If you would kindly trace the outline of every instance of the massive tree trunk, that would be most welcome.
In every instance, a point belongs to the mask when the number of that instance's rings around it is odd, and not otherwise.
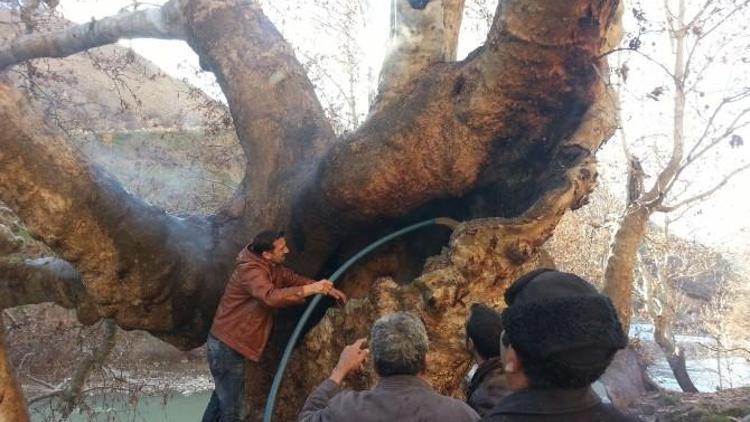
[[[539,247],[549,237],[564,211],[582,206],[596,183],[594,151],[613,133],[615,100],[601,76],[607,74],[607,62],[599,55],[619,40],[618,0],[580,0],[561,2],[511,0],[501,1],[485,44],[460,63],[453,61],[463,1],[430,1],[423,10],[411,6],[419,2],[398,1],[398,22],[408,22],[409,31],[432,31],[421,55],[394,47],[381,76],[381,94],[364,125],[342,139],[336,139],[309,81],[291,49],[255,2],[236,0],[173,0],[168,7],[180,6],[180,14],[151,14],[165,19],[177,16],[185,27],[171,26],[167,36],[183,37],[200,56],[202,65],[214,72],[226,96],[247,162],[245,177],[232,199],[213,216],[174,217],[126,193],[108,173],[90,164],[71,147],[63,135],[38,116],[12,88],[0,85],[0,199],[15,210],[35,235],[76,268],[86,292],[75,297],[80,319],[90,322],[106,316],[125,328],[145,329],[183,348],[201,344],[236,253],[257,230],[270,227],[288,230],[295,250],[290,265],[310,276],[317,275],[384,230],[420,218],[444,215],[458,219],[488,218],[462,227],[452,237],[450,250],[433,262],[419,279],[402,287],[388,281],[365,280],[367,295],[326,316],[293,361],[303,373],[284,386],[286,421],[314,382],[322,380],[343,343],[365,333],[374,317],[395,309],[410,309],[424,317],[433,343],[431,378],[440,391],[455,393],[468,359],[461,359],[461,328],[468,303],[480,301],[500,305],[502,289],[515,277],[532,266]],[[283,334],[281,329],[261,364],[251,370],[252,399],[261,403]],[[120,15],[121,35],[148,34],[149,28],[130,24]],[[20,58],[41,57],[51,50],[72,53],[73,49],[36,49]],[[39,300],[36,294],[14,296],[15,305]],[[94,38],[77,49],[104,43]],[[396,30],[392,43],[403,46],[399,34]]]

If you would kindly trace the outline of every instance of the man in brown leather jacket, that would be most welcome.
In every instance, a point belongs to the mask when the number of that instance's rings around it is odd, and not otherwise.
[[[242,391],[247,360],[258,363],[272,331],[275,309],[303,303],[306,297],[316,294],[327,294],[340,301],[346,301],[345,294],[334,288],[332,282],[326,279],[316,281],[300,276],[282,265],[289,250],[282,232],[263,231],[246,247],[238,255],[235,269],[226,287],[216,312],[207,341],[207,351],[209,367],[214,380],[215,388],[203,417],[203,422],[216,421],[227,422],[241,420],[243,411]]]

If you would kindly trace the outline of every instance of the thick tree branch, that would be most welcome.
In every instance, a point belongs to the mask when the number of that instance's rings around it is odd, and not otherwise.
[[[85,294],[80,275],[70,263],[56,258],[42,258],[20,262],[0,262],[0,309],[36,303],[53,302],[67,308],[74,308],[82,302]]]
[[[532,157],[549,162],[556,159],[571,160],[559,166],[570,166],[594,149],[557,151],[558,142],[572,134],[600,91],[595,67],[604,65],[595,61],[616,13],[617,2],[547,2],[540,4],[518,0],[501,3],[486,45],[461,64],[434,65],[426,71],[410,95],[372,115],[351,137],[335,146],[321,166],[321,194],[333,207],[360,220],[401,215],[432,200],[460,196],[475,188],[499,183],[508,191],[533,182],[536,165]],[[592,147],[606,137],[587,140]],[[533,147],[539,154],[528,151]]]
[[[659,173],[651,189],[638,200],[639,204],[652,209],[662,203],[670,188],[673,184],[681,170],[680,166],[684,156],[685,142],[684,126],[686,97],[685,86],[685,44],[687,35],[684,24],[686,9],[684,0],[679,0],[676,28],[671,32],[675,47],[675,52],[673,68],[674,72],[673,85],[675,91],[673,104],[672,149],[669,160]]]
[[[301,238],[314,238],[305,229],[291,230],[292,208],[302,186],[313,182],[311,175],[322,154],[336,138],[304,69],[294,56],[292,49],[264,14],[256,1],[232,0],[191,0],[186,10],[190,29],[189,44],[199,55],[203,66],[213,71],[228,101],[238,137],[247,161],[244,179],[234,196],[215,216],[217,242],[213,249],[217,265],[228,274],[237,251],[242,248],[252,234],[267,228],[285,229]],[[336,243],[326,241],[317,248],[306,248],[297,241],[295,249],[299,252],[290,263],[302,272],[316,272]],[[312,230],[328,230],[319,220]],[[313,216],[317,211],[305,205],[305,212]]]
[[[0,70],[27,60],[45,57],[64,57],[96,47],[115,43],[121,38],[149,38],[184,39],[186,34],[185,21],[182,10],[184,0],[171,0],[160,8],[152,8],[111,16],[98,21],[94,20],[88,23],[71,27],[58,32],[29,34],[21,36],[0,47]]]
[[[391,24],[391,35],[388,43],[386,56],[381,69],[379,80],[378,93],[371,107],[371,113],[379,111],[389,103],[410,92],[414,87],[416,82],[431,65],[455,61],[459,33],[465,0],[428,0],[423,8],[415,7],[424,3],[410,0],[391,0],[392,15]]]
[[[239,139],[247,159],[246,173],[242,187],[232,202],[223,212],[225,218],[237,218],[271,198],[278,197],[280,186],[288,183],[291,173],[308,171],[328,144],[334,140],[335,136],[303,68],[294,56],[292,48],[263,13],[256,1],[232,0],[191,0],[186,11],[190,27],[189,43],[201,58],[202,65],[214,72],[229,103]]]
[[[612,241],[605,271],[603,292],[609,296],[616,308],[624,329],[628,331],[632,312],[632,300],[634,272],[637,262],[638,250],[646,231],[650,212],[648,208],[634,204],[625,209],[625,213],[622,217],[617,230]]]
[[[0,199],[13,209],[31,231],[48,245],[62,258],[75,265],[82,277],[87,295],[94,306],[79,307],[79,317],[86,322],[93,322],[101,316],[115,318],[122,327],[169,331],[182,327],[192,335],[201,336],[205,328],[188,326],[200,312],[189,301],[198,299],[197,294],[221,288],[204,267],[212,239],[209,225],[200,218],[182,219],[176,218],[127,194],[111,176],[90,164],[54,130],[35,114],[21,94],[4,85],[0,85]]]

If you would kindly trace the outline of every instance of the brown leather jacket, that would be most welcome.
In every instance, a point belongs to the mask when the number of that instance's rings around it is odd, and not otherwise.
[[[301,287],[314,281],[299,275],[279,264],[276,264],[261,257],[252,252],[246,247],[241,251],[236,260],[236,267],[225,289],[214,318],[211,333],[216,338],[251,361],[258,362],[270,336],[275,309],[305,302]]]

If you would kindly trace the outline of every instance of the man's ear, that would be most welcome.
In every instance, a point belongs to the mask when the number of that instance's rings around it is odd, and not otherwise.
[[[265,251],[261,253],[261,257],[267,260],[270,260],[272,256],[268,251]]]
[[[503,367],[505,372],[509,374],[520,373],[523,369],[519,357],[511,345],[505,351],[503,358]]]

